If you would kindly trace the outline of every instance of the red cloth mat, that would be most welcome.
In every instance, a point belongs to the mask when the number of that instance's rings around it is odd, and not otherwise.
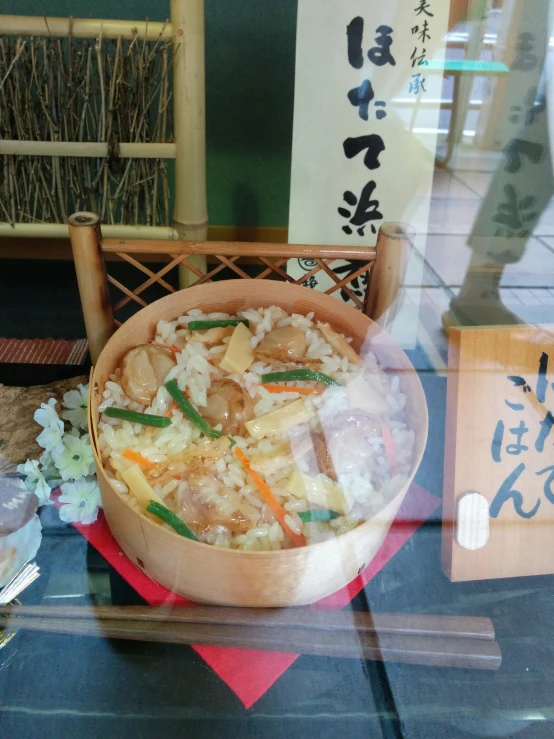
[[[193,646],[195,650],[218,675],[235,693],[246,708],[250,708],[296,660],[300,655],[293,654],[208,646]],[[439,499],[420,486],[412,483],[393,524],[379,551],[373,560],[355,580],[346,587],[309,607],[316,608],[343,609],[402,547],[440,504]],[[173,604],[183,606],[195,606],[192,602],[173,593],[150,579],[132,563],[130,559],[122,552],[111,534],[102,512],[97,520],[92,526],[75,525],[80,532],[139,594],[152,606]]]
[[[14,363],[50,365],[83,365],[88,351],[88,343],[86,339],[69,340],[57,339],[16,339],[0,338],[0,362],[9,364]]]

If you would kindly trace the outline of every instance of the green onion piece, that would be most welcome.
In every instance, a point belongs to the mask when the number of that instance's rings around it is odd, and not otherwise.
[[[172,423],[170,418],[131,411],[121,408],[109,407],[104,410],[104,412],[108,417],[117,418],[128,421],[131,423],[136,423],[147,426],[151,426],[159,428],[167,428]]]
[[[160,518],[174,529],[180,535],[195,541],[199,541],[195,535],[183,521],[166,507],[155,501],[150,501],[146,510]]]
[[[235,439],[233,437],[229,436],[228,438],[230,443],[230,448],[232,449],[237,443]]]
[[[249,321],[245,319],[223,319],[219,320],[200,320],[188,322],[187,328],[192,331],[199,330],[206,330],[217,327],[237,326],[241,323],[248,327],[249,327]]]
[[[332,386],[340,386],[340,383],[334,380],[330,377],[320,372],[309,369],[296,369],[291,371],[270,373],[262,375],[262,384],[277,382],[300,381],[309,381],[320,382]]]
[[[214,439],[221,438],[223,434],[215,429],[212,429],[190,402],[183,394],[179,388],[175,380],[171,380],[165,384],[167,390],[180,409],[190,422],[198,428],[207,436]]]
[[[298,516],[300,517],[303,522],[328,521],[339,517],[338,513],[334,511],[326,509],[311,509],[313,510],[298,512]]]

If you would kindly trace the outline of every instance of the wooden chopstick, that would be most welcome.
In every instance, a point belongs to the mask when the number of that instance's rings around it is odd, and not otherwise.
[[[335,633],[341,630],[369,633],[494,640],[495,634],[491,620],[483,617],[376,613],[292,608],[288,609],[257,609],[214,607],[90,606],[39,606],[12,606],[0,607],[0,614],[20,617],[73,619],[84,618],[125,621],[177,623],[193,623],[214,625],[297,628],[305,628],[311,630],[327,630]]]
[[[78,618],[12,616],[9,620],[9,627],[66,634],[180,644],[208,645],[306,654],[330,657],[377,660],[434,666],[497,670],[502,662],[498,643],[489,639],[457,638],[387,634],[341,630],[331,634],[321,630],[311,630],[305,627],[256,626],[189,623],[161,621]]]

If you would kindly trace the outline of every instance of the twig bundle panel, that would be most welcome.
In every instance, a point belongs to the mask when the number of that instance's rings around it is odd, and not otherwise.
[[[172,44],[159,38],[155,41],[95,39],[15,37],[0,37],[0,138],[9,140],[67,142],[102,142],[108,144],[108,156],[98,158],[80,157],[6,155],[0,156],[0,220],[11,223],[64,223],[71,212],[83,210],[96,212],[106,224],[170,225],[170,199],[166,161],[159,159],[120,159],[119,143],[172,142],[171,88]]]

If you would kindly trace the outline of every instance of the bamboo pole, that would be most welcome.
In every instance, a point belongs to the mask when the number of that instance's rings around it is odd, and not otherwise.
[[[375,262],[371,270],[367,294],[365,311],[368,316],[379,323],[383,328],[389,327],[398,311],[399,305],[398,295],[403,283],[409,258],[415,235],[415,230],[408,224],[390,222],[381,224],[376,245],[376,257]]]
[[[132,40],[136,36],[141,40],[155,41],[161,36],[163,40],[172,40],[172,29],[170,24],[158,22],[123,20],[89,19],[82,19],[32,16],[0,15],[0,30],[2,35],[25,36],[42,36],[58,38],[65,38],[70,36],[70,28],[72,38],[84,38],[95,39],[100,36],[105,39],[116,39],[120,37],[127,40]]]
[[[68,224],[74,260],[90,353],[93,364],[96,362],[104,346],[114,331],[115,327],[104,260],[101,248],[101,239],[99,217],[93,213],[79,212],[69,217]]]
[[[115,224],[111,225],[102,225],[103,236],[113,239],[148,240],[173,240],[178,238],[177,233],[173,228],[160,226],[156,227],[141,225],[134,225]],[[55,239],[68,237],[68,225],[60,223],[12,223],[0,222],[0,237],[43,238],[50,238]]]
[[[176,148],[174,212],[173,216],[174,226],[182,240],[206,241],[207,235],[206,174],[205,153],[205,59],[204,36],[204,0],[170,0],[170,14],[174,37],[173,100],[174,121],[173,126]],[[198,278],[181,265],[179,271],[181,287],[186,287]],[[194,256],[191,261],[202,272],[206,272],[206,259],[202,256]]]
[[[196,241],[175,241],[168,244],[166,241],[140,241],[134,240],[130,242],[113,239],[102,239],[102,252],[147,253],[186,255],[194,254],[226,256],[258,256],[266,258],[277,257],[286,257],[290,258],[309,257],[323,260],[338,259],[354,260],[369,263],[376,257],[376,248],[338,246],[274,243],[258,242],[215,241],[200,242]]]
[[[102,142],[77,142],[55,141],[5,140],[0,139],[0,155],[35,156],[85,157],[94,158],[105,158],[109,156],[109,144]],[[176,147],[174,143],[137,143],[118,143],[118,158],[124,158],[171,159],[175,158]]]

